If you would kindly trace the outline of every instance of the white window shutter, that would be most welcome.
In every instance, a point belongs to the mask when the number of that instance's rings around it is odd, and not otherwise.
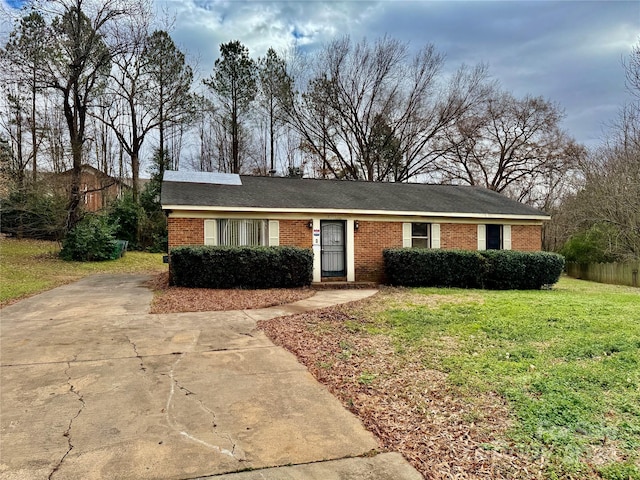
[[[412,245],[412,223],[403,223],[403,247],[411,247]]]
[[[479,251],[486,250],[486,225],[480,225],[480,223],[477,227],[477,248]]]
[[[269,246],[279,246],[279,221],[275,220],[271,220],[268,222],[269,242]]]
[[[502,231],[503,235],[503,249],[506,250],[511,250],[512,246],[511,237],[511,225],[503,225]]]
[[[434,223],[432,224],[431,225],[431,248],[435,249],[439,249],[440,247],[440,224]]]
[[[217,245],[217,220],[204,220],[204,245]]]

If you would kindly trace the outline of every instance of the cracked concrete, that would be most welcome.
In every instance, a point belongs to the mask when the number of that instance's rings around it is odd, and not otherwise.
[[[146,314],[153,294],[144,286],[145,276],[93,276],[15,304],[0,311],[0,382],[0,479],[189,479],[216,476],[223,478],[292,478],[420,479],[419,475],[402,460],[387,454],[365,457],[378,447],[375,438],[286,351],[273,345],[256,326],[256,321],[369,296],[373,291],[326,291],[296,304],[260,310],[163,315]],[[263,476],[232,473],[251,469]]]
[[[144,365],[143,357],[138,352],[136,344],[127,336],[127,338],[129,341],[134,351],[136,358],[138,358],[140,362],[140,368],[142,372],[146,372],[146,368]]]
[[[77,400],[81,402],[81,406],[76,413],[70,420],[67,428],[63,434],[63,437],[66,437],[68,445],[68,449],[61,458],[59,462],[55,465],[48,477],[49,480],[52,480],[62,465],[66,458],[74,448],[71,432],[74,421],[79,417],[86,405],[82,394],[77,390],[72,382],[72,377],[69,372],[71,369],[71,361],[67,363],[67,367],[65,370],[65,375],[67,375],[67,382],[69,385],[69,392],[76,396]]]

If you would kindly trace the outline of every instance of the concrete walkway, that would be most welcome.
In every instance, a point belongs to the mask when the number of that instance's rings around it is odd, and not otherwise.
[[[210,478],[240,480],[357,479],[417,480],[423,478],[396,453],[375,454],[377,440],[284,349],[274,346],[256,327],[256,321],[356,300],[373,294],[372,290],[322,291],[308,299],[289,305],[258,310],[154,315],[146,314],[153,294],[144,286],[145,276],[93,276],[22,301],[0,311],[0,479],[183,479]]]

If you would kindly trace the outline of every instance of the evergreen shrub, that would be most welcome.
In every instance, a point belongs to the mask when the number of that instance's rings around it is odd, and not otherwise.
[[[477,252],[456,250],[397,248],[384,250],[383,254],[384,260],[386,277],[390,284],[414,287],[424,286],[443,287],[481,288],[485,267],[485,259]]]
[[[120,257],[120,249],[114,235],[114,226],[110,224],[107,218],[102,215],[87,215],[72,229],[69,231],[63,240],[60,255],[64,260],[85,261],[101,261],[114,259]]]
[[[558,254],[546,252],[527,252],[500,250],[488,250],[480,253],[487,259],[488,267],[484,281],[484,288],[495,290],[518,290],[539,289],[545,286],[556,284],[564,268],[564,257]]]
[[[294,247],[237,247],[215,246],[183,246],[174,248],[170,251],[170,266],[172,283],[178,286],[198,288],[214,288],[218,289],[233,288],[257,289],[276,288],[296,288],[310,285],[312,279],[313,257],[311,250]]]
[[[400,248],[402,249],[386,249],[383,253],[386,278],[391,285],[414,287],[441,287],[503,289],[538,289],[557,282],[564,267],[564,259],[561,255],[545,252],[525,252],[501,250],[474,251]]]

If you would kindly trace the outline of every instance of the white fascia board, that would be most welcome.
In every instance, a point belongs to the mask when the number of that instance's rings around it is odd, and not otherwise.
[[[419,217],[458,218],[492,219],[513,220],[533,220],[546,221],[551,219],[551,216],[545,215],[491,214],[452,212],[397,211],[377,210],[333,209],[277,208],[251,207],[226,207],[206,206],[184,205],[164,205],[162,210],[182,211],[237,212],[276,213],[293,213],[311,215],[353,215],[357,216],[368,215],[386,216]]]

